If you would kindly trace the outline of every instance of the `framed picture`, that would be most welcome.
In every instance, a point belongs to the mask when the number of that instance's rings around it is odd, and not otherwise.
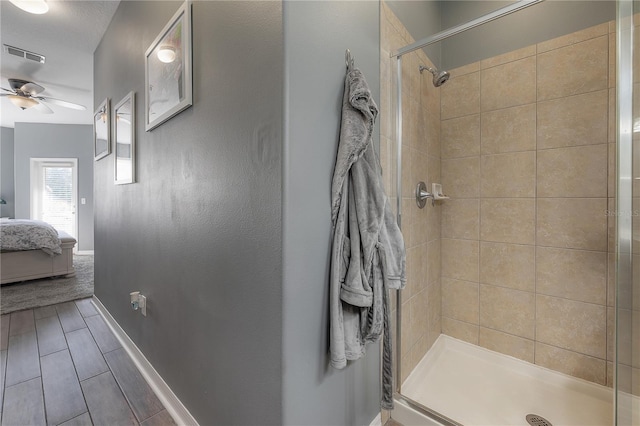
[[[115,141],[115,170],[114,174],[115,184],[127,184],[135,182],[135,93],[130,91],[114,108],[114,113],[115,121],[114,125]]]
[[[149,131],[163,123],[182,111],[192,105],[192,59],[191,36],[191,1],[187,0],[178,10],[149,47],[145,54],[145,130]]]
[[[100,105],[94,114],[94,160],[96,161],[109,155],[111,151],[110,110],[110,102],[107,97]]]

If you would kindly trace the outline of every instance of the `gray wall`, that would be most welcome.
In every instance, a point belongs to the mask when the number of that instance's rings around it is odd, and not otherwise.
[[[150,132],[144,132],[144,52],[183,2],[122,1],[94,56],[94,106],[109,96],[115,104],[131,90],[137,92],[137,184],[113,185],[113,154],[95,164],[96,208],[95,293],[200,424],[282,424],[282,274],[281,173],[283,82],[282,10],[280,2],[193,2],[193,106]],[[148,317],[144,317],[129,307],[129,292],[139,290],[148,297]]]
[[[450,69],[511,51],[615,19],[616,2],[612,0],[547,0],[521,11],[424,48],[425,52],[439,68]],[[475,0],[419,0],[415,1],[391,0],[386,2],[402,22],[414,39],[418,40],[436,33],[467,22],[510,4],[515,1]]]
[[[78,158],[78,205],[76,210],[78,217],[78,250],[94,250],[93,207],[94,203],[93,196],[93,130],[91,125],[48,124],[16,123],[14,132],[15,178],[15,218],[30,218],[30,158]],[[80,205],[80,198],[86,198],[86,205]]]
[[[15,189],[14,178],[14,128],[0,127],[0,197],[4,199],[8,204],[0,205],[0,217],[14,217],[15,213],[15,198],[14,193]]]
[[[305,2],[291,1],[284,4],[285,59],[287,80],[285,92],[284,209],[284,292],[283,296],[284,424],[368,425],[379,411],[380,395],[380,358],[378,345],[371,345],[365,358],[340,371],[328,366],[328,279],[331,241],[330,186],[337,148],[345,72],[344,53],[348,47],[354,56],[356,65],[364,72],[375,99],[379,101],[379,6],[377,2]],[[374,139],[378,144],[379,136],[377,132]]]
[[[450,69],[544,41],[615,19],[616,3],[612,1],[548,0],[513,14],[448,39],[442,43],[442,68]],[[445,29],[483,15],[511,3],[500,1],[444,1],[442,5],[442,28]]]
[[[344,79],[344,50],[349,47],[368,79],[375,98],[379,100],[379,4],[372,2],[285,2],[283,13],[280,3],[244,2],[194,2],[194,106],[147,134],[138,123],[137,184],[114,186],[112,180],[113,154],[96,164],[96,274],[96,294],[201,424],[369,424],[379,411],[379,347],[372,344],[366,358],[339,372],[328,366],[328,278],[330,239],[330,185],[336,153]],[[181,2],[122,2],[94,57],[95,105],[110,96],[115,103],[130,90],[138,92],[137,117],[143,117],[144,63],[141,55]],[[128,292],[139,289],[149,297],[149,315],[146,319],[129,309]]]

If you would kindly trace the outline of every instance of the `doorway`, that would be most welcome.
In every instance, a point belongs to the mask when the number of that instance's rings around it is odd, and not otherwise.
[[[78,239],[78,224],[76,211],[78,187],[77,174],[77,158],[30,158],[31,181],[30,190],[30,218],[47,222],[59,231],[64,231],[75,238]]]

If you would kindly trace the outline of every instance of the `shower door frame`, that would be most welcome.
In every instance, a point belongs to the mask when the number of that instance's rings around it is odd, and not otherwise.
[[[633,300],[633,292],[639,289],[634,288],[633,257],[639,254],[633,252],[634,211],[633,209],[634,155],[639,156],[640,152],[634,152],[633,146],[634,120],[634,50],[638,48],[634,43],[634,10],[638,0],[617,0],[616,32],[616,133],[617,145],[616,208],[616,281],[614,373],[614,425],[625,424],[634,417],[634,412],[623,413],[626,407],[621,401],[630,397],[621,398],[621,393],[633,395],[631,391],[620,388],[620,353],[632,351],[630,363],[633,365],[633,358],[638,356],[628,344],[623,345],[619,333],[623,319],[621,314],[620,297],[625,294]],[[631,306],[632,317],[635,311]],[[635,412],[636,420],[639,413]],[[630,328],[628,323],[625,328]]]
[[[401,328],[402,306],[402,290],[397,290],[396,299],[396,329],[394,342],[395,346],[395,353],[394,360],[396,373],[393,378],[394,382],[394,400],[401,401],[413,409],[445,426],[463,426],[463,425],[407,397],[401,394],[401,362]],[[402,231],[402,166],[402,70],[402,55],[405,53],[399,53],[395,56],[397,60],[396,77],[397,104],[396,107],[396,125],[397,159],[396,169],[397,191],[396,197],[397,203],[397,224]]]
[[[403,134],[402,129],[403,125],[402,102],[402,56],[417,50],[444,40],[448,38],[524,9],[544,1],[545,0],[521,0],[514,3],[462,24],[453,27],[417,41],[399,49],[390,55],[390,59],[396,58],[396,73],[395,132],[397,149],[396,178],[397,221],[398,225],[402,230],[402,148]],[[402,394],[402,384],[400,379],[402,375],[401,362],[401,329],[402,307],[402,290],[397,290],[396,305],[394,349],[395,374],[394,379],[394,399],[401,402],[432,420],[446,426],[462,426],[461,424],[409,398]]]
[[[617,145],[616,208],[616,279],[615,328],[616,349],[614,353],[614,374],[613,403],[614,425],[618,424],[619,418],[618,341],[618,300],[622,287],[633,285],[633,251],[633,184],[633,76],[634,26],[633,22],[634,4],[640,9],[640,0],[616,0],[617,10],[616,22],[617,26],[616,65],[617,74],[616,95],[617,126],[616,133]],[[438,33],[403,47],[390,55],[390,59],[396,58],[396,82],[395,127],[397,150],[396,179],[397,217],[398,224],[402,229],[402,140],[402,56],[455,35],[536,4],[545,0],[521,0],[518,2],[463,24]],[[394,399],[403,403],[427,417],[444,425],[458,425],[460,424],[402,395],[401,379],[401,336],[402,290],[398,290],[396,299],[395,356]]]

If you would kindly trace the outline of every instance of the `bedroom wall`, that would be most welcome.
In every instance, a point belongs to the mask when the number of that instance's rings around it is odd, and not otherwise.
[[[331,236],[330,188],[337,148],[345,73],[344,50],[350,48],[357,66],[363,71],[376,102],[380,100],[379,79],[379,3],[375,1],[305,2],[289,1],[284,4],[285,63],[286,70],[284,176],[283,190],[284,257],[283,300],[284,424],[295,425],[315,424],[330,425],[369,425],[380,409],[380,355],[378,345],[370,345],[366,357],[341,370],[336,370],[328,365],[328,283]],[[373,144],[379,145],[379,129],[376,125]]]
[[[15,176],[15,218],[30,218],[30,158],[78,158],[78,199],[86,198],[85,206],[79,203],[77,207],[78,223],[78,250],[87,251],[94,249],[93,217],[94,213],[93,186],[93,129],[90,125],[48,124],[24,123],[16,123],[14,134]]]
[[[15,198],[14,193],[15,189],[14,178],[14,128],[0,127],[0,197],[6,201],[6,204],[0,206],[0,216],[13,218],[15,214]]]
[[[193,106],[150,132],[144,132],[144,52],[183,2],[122,1],[94,55],[94,106],[109,96],[115,103],[131,90],[137,93],[137,184],[113,185],[113,154],[95,163],[96,208],[95,293],[200,424],[282,424],[282,361],[281,357],[282,321],[281,153],[282,145],[283,61],[282,11],[280,2],[229,1],[193,3]],[[129,292],[139,290],[148,297],[148,317],[144,317],[129,307]]]

